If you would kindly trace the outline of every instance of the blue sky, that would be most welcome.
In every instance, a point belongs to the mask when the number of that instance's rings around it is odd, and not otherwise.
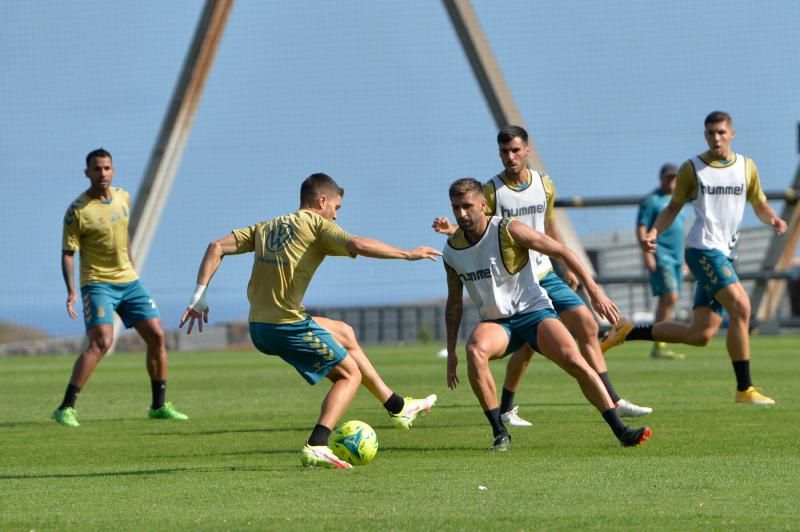
[[[401,2],[267,2],[237,0],[229,22],[148,261],[139,273],[159,302],[166,327],[174,327],[192,290],[198,264],[207,243],[227,231],[295,210],[301,180],[317,170],[329,173],[347,190],[339,223],[353,234],[373,236],[403,247],[444,243],[428,229],[432,217],[448,212],[446,188],[453,179],[469,175],[484,179],[499,171],[494,125],[441,2],[424,0]],[[781,189],[789,185],[797,165],[797,123],[800,117],[800,3],[793,1],[634,2],[476,1],[472,2],[540,154],[561,195],[643,194],[655,186],[658,167],[665,161],[680,162],[703,149],[702,120],[711,109],[732,112],[738,129],[734,148],[756,159],[765,189]],[[0,173],[5,207],[0,214],[5,260],[0,261],[0,320],[18,321],[60,335],[82,335],[82,322],[67,319],[59,261],[62,212],[88,184],[82,173],[85,152],[102,145],[115,154],[116,184],[135,195],[203,3],[199,2],[114,2],[7,2],[0,18]],[[306,297],[307,304],[387,303],[444,296],[442,264],[330,259],[323,264]],[[241,319],[247,315],[245,289],[251,263],[248,258],[232,257],[225,261],[211,288],[212,320]],[[570,213],[577,232],[584,237],[615,230],[633,231],[633,209],[587,209]]]

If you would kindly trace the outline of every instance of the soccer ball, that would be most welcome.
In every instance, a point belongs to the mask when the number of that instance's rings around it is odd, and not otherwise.
[[[336,456],[342,460],[346,461],[355,466],[369,464],[375,457],[379,447],[377,436],[373,428],[366,423],[361,421],[352,420],[345,423],[335,430],[332,435],[330,447]]]

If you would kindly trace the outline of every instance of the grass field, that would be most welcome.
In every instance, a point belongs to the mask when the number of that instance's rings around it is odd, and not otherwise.
[[[714,529],[797,530],[800,526],[800,378],[800,342],[797,337],[753,337],[753,379],[779,402],[771,408],[734,404],[734,376],[721,339],[706,348],[686,348],[686,361],[652,361],[648,356],[649,344],[630,342],[610,352],[607,360],[617,388],[625,397],[656,410],[647,420],[655,436],[643,447],[622,449],[601,418],[583,399],[575,383],[544,358],[536,356],[517,396],[522,416],[534,421],[534,427],[512,429],[513,450],[495,455],[484,450],[492,442],[489,427],[467,382],[464,362],[460,367],[461,386],[455,391],[446,390],[444,360],[434,357],[440,345],[367,349],[386,381],[401,395],[439,394],[439,404],[408,433],[392,428],[382,407],[362,389],[345,417],[369,422],[378,432],[382,451],[371,465],[344,471],[303,469],[298,452],[315,421],[326,384],[310,387],[283,362],[254,352],[170,353],[169,398],[192,418],[187,422],[145,420],[150,395],[143,354],[118,354],[103,361],[77,403],[82,427],[69,430],[48,419],[61,398],[74,356],[0,359],[0,385],[3,407],[0,422],[0,530],[84,529],[435,530],[632,529]],[[495,377],[501,382],[505,363],[494,362]]]

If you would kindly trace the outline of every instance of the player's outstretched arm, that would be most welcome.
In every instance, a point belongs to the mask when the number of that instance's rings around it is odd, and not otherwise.
[[[447,274],[448,292],[445,314],[447,347],[447,372],[446,376],[447,384],[450,389],[455,389],[459,383],[457,372],[458,360],[456,350],[457,339],[463,313],[463,285],[456,272],[449,267],[445,266]]]
[[[352,256],[360,255],[373,258],[394,259],[402,259],[412,261],[423,259],[427,259],[435,261],[437,256],[441,256],[440,250],[425,246],[421,246],[408,250],[400,249],[378,240],[366,237],[353,237],[347,243],[347,250]]]
[[[62,260],[61,258],[62,274],[64,279],[68,294],[66,302],[66,308],[69,316],[73,319],[77,318],[78,314],[74,309],[74,304],[77,299],[77,294],[74,285],[74,251],[66,250],[62,250]]]
[[[451,223],[447,217],[438,217],[433,220],[432,227],[435,232],[443,234],[449,236],[453,235],[457,229],[457,225]]]
[[[761,222],[774,228],[776,234],[781,235],[786,231],[787,227],[786,221],[779,217],[768,203],[765,201],[753,206],[755,213]]]
[[[181,319],[179,329],[188,321],[187,335],[191,332],[196,321],[199,333],[203,331],[203,324],[208,322],[208,314],[209,310],[206,300],[207,287],[212,277],[219,267],[224,256],[237,252],[236,241],[232,233],[222,238],[210,243],[206,250],[197,274],[197,284],[188,306]]]
[[[543,233],[537,231],[519,221],[513,220],[508,224],[508,231],[512,238],[520,245],[558,259],[564,262],[570,270],[574,272],[578,279],[584,286],[591,300],[593,307],[601,317],[605,318],[612,324],[616,323],[619,317],[619,312],[615,304],[604,293],[574,253],[565,246]]]

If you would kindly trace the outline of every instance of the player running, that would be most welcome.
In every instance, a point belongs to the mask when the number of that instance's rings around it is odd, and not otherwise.
[[[704,134],[709,150],[686,161],[679,169],[676,187],[669,204],[657,217],[645,240],[649,251],[655,251],[657,238],[673,221],[685,203],[691,203],[697,216],[687,236],[685,255],[686,262],[697,282],[692,323],[688,324],[666,321],[647,326],[635,326],[623,317],[612,329],[601,345],[605,351],[627,340],[644,340],[682,343],[698,346],[707,345],[723,323],[723,311],[728,313],[727,349],[736,378],[735,402],[770,406],[776,402],[751,385],[749,344],[750,301],[735,271],[733,261],[746,202],[750,202],[759,221],[772,227],[779,236],[786,231],[787,225],[768,204],[761,187],[758,171],[753,160],[732,151],[731,147],[735,132],[731,116],[721,110],[709,113],[704,122]]]

